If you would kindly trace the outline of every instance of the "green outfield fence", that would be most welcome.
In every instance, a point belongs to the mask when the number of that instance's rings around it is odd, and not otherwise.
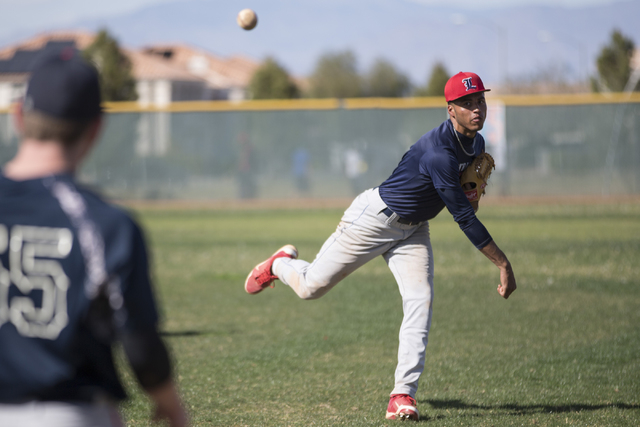
[[[389,99],[364,98],[340,100],[249,101],[236,103],[222,101],[173,103],[165,108],[143,108],[135,103],[111,103],[106,105],[107,117],[100,143],[79,174],[82,181],[111,197],[123,199],[172,199],[195,200],[326,198],[350,197],[365,188],[378,185],[390,174],[406,149],[422,135],[447,118],[443,98],[411,98]],[[489,118],[483,133],[488,143],[487,150],[496,157],[497,169],[491,180],[488,196],[576,196],[640,194],[640,93],[607,95],[489,96]],[[0,110],[0,166],[16,153],[17,139],[9,112]]]

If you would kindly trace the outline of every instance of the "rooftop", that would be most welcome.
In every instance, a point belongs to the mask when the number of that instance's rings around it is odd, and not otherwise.
[[[133,76],[138,80],[151,80],[162,79],[184,81],[206,81],[209,86],[213,88],[246,87],[259,64],[254,60],[240,56],[233,56],[229,58],[223,58],[201,49],[182,44],[150,46],[137,50],[121,46],[122,51],[131,60]],[[54,52],[67,47],[84,50],[95,40],[95,34],[82,31],[56,31],[41,34],[15,44],[0,48],[0,80],[5,81],[9,79],[22,82],[31,70],[36,59],[45,52]]]

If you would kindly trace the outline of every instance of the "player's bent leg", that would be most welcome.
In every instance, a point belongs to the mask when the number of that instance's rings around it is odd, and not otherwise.
[[[332,288],[358,268],[380,254],[376,251],[356,257],[351,254],[345,252],[349,251],[343,244],[338,242],[337,239],[344,241],[344,237],[336,236],[337,231],[327,241],[312,263],[303,260],[281,259],[273,270],[280,280],[292,288],[300,298],[307,300],[317,299],[329,292]]]
[[[300,260],[280,259],[274,267],[273,272],[281,280],[292,288],[301,299],[317,299],[324,295],[338,283],[361,266],[385,252],[404,236],[404,231],[390,227],[380,219],[380,213],[386,206],[379,196],[377,188],[365,191],[357,197],[345,212],[336,230],[325,242],[312,263]]]
[[[272,271],[272,266],[274,261],[279,258],[284,258],[295,259],[298,255],[297,249],[292,245],[285,245],[276,251],[271,257],[255,266],[253,270],[249,274],[246,279],[244,287],[247,293],[252,294],[257,294],[267,287],[272,285],[273,281],[278,278]]]
[[[416,402],[414,398],[406,394],[395,394],[390,396],[390,398],[386,413],[386,419],[397,420],[410,420],[419,421],[419,414]]]

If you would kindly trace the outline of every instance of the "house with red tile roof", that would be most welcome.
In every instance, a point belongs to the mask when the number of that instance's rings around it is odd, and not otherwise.
[[[247,88],[254,73],[260,64],[253,60],[239,55],[228,58],[222,58],[201,49],[182,44],[169,45],[149,46],[142,49],[143,53],[151,57],[160,58],[167,63],[182,69],[205,80],[208,86],[212,90],[211,99],[243,100],[248,98]]]
[[[132,72],[135,79],[138,96],[138,103],[143,107],[163,107],[175,101],[210,100],[216,99],[229,100],[241,100],[249,98],[247,89],[251,77],[260,64],[252,59],[240,56],[222,58],[204,50],[181,44],[163,46],[150,46],[137,50],[120,47],[132,64]],[[58,31],[41,34],[13,45],[0,48],[0,109],[4,109],[22,96],[33,63],[40,55],[70,47],[80,50],[86,49],[95,39],[95,34],[81,31]]]

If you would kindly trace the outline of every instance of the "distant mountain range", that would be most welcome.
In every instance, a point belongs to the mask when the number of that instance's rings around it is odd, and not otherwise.
[[[323,53],[350,50],[355,53],[362,71],[366,70],[376,58],[385,58],[410,77],[415,84],[424,85],[435,62],[442,62],[451,73],[463,70],[477,71],[488,84],[499,84],[507,75],[514,80],[530,77],[550,69],[561,70],[569,81],[583,79],[595,72],[595,59],[604,45],[608,43],[613,29],[619,29],[640,47],[640,0],[622,0],[603,6],[575,8],[519,6],[489,10],[463,10],[453,7],[436,7],[410,0],[250,0],[241,3],[224,0],[193,0],[147,7],[131,13],[103,20],[81,21],[68,28],[94,30],[105,26],[124,45],[130,47],[167,43],[187,43],[223,56],[242,54],[259,60],[271,55],[292,74],[302,77],[310,74]],[[235,17],[239,10],[246,7],[254,8],[259,18],[258,26],[252,31],[245,31],[236,26]],[[0,47],[17,40],[15,33],[10,39],[0,40]]]

